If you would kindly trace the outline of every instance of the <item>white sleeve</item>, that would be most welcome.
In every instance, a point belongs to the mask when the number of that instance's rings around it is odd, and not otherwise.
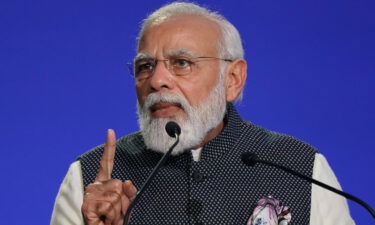
[[[340,195],[332,192],[314,184],[312,184],[311,210],[310,221],[310,225],[325,225],[330,224],[351,225],[355,224],[350,215],[348,205],[346,199]],[[313,178],[336,188],[341,190],[341,187],[336,177],[328,163],[325,157],[321,154],[316,154],[315,159],[313,171]]]
[[[70,167],[61,185],[55,201],[54,209],[52,215],[51,221],[50,225],[84,225],[83,217],[81,212],[81,208],[83,201],[83,183],[81,171],[81,166],[79,161],[75,161]]]

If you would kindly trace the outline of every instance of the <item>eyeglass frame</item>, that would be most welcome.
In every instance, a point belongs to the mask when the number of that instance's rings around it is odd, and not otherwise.
[[[189,75],[192,71],[194,69],[192,69],[196,62],[200,62],[205,60],[204,59],[210,60],[211,59],[221,60],[227,62],[232,62],[235,60],[229,59],[216,57],[206,56],[193,57],[181,56],[172,56],[167,59],[159,59],[151,57],[146,57],[134,60],[133,62],[128,62],[127,64],[130,74],[137,80],[146,79],[150,77],[154,74],[157,64],[159,61],[163,61],[166,68],[172,75],[177,76],[184,76]],[[173,59],[179,59],[187,61],[189,63],[190,71],[185,74],[178,74],[173,70],[174,66],[170,64],[170,60],[172,60]],[[137,61],[149,61],[153,67],[148,73],[148,75],[143,78],[141,78],[137,77],[136,72],[136,65]],[[203,59],[201,60],[198,59]]]

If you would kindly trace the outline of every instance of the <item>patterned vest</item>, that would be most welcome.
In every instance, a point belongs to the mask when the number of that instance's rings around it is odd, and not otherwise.
[[[311,184],[278,169],[258,163],[255,167],[248,167],[241,162],[241,154],[245,152],[254,152],[262,159],[268,160],[291,168],[311,177],[313,169],[316,150],[307,144],[292,137],[266,130],[251,123],[242,120],[232,105],[228,104],[225,120],[226,124],[224,130],[215,138],[206,144],[203,148],[200,162],[193,161],[191,153],[187,152],[178,156],[172,156],[161,169],[133,210],[130,222],[132,224],[246,224],[258,200],[270,195],[277,199],[290,208],[292,215],[291,224],[298,225],[309,224],[311,196]],[[123,181],[128,179],[133,181],[136,187],[140,188],[162,155],[146,148],[141,134],[137,132],[121,138],[117,142],[117,147],[112,177]],[[103,144],[87,152],[78,158],[81,162],[84,187],[93,182],[97,174],[99,163],[103,149]]]

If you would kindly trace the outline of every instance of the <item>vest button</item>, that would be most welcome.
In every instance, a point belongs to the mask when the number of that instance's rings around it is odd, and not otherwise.
[[[198,171],[194,171],[193,174],[193,179],[195,182],[199,182],[203,180],[204,178],[203,174]]]

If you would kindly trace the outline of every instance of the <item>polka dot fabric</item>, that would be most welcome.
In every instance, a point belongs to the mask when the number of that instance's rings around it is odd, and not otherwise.
[[[192,159],[191,153],[187,152],[178,156],[172,156],[161,169],[149,187],[133,210],[130,222],[132,224],[246,224],[254,208],[257,201],[266,196],[271,195],[290,207],[292,214],[291,224],[298,225],[309,224],[311,193],[311,184],[275,168],[257,163],[256,167],[248,167],[241,162],[241,154],[245,152],[254,152],[262,159],[271,161],[291,168],[311,177],[316,149],[294,138],[266,130],[251,123],[242,120],[232,105],[228,104],[227,113],[225,118],[226,126],[222,133],[204,146],[200,161],[196,162]],[[162,155],[146,148],[140,133],[134,133],[118,140],[114,167],[112,178],[123,180],[131,179],[138,189],[140,188]],[[85,187],[94,181],[102,154],[103,146],[99,146],[80,156],[83,178]]]

